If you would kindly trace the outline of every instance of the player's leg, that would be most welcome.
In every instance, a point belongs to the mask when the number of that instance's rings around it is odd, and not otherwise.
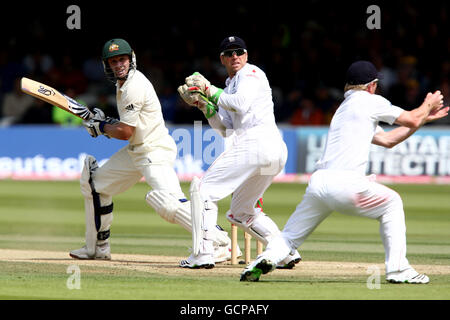
[[[336,190],[333,198],[340,200],[336,202],[336,211],[347,214],[363,216],[373,219],[377,219],[380,223],[380,234],[385,250],[385,263],[387,280],[394,282],[426,283],[429,281],[428,277],[420,274],[413,269],[406,258],[406,229],[403,205],[402,200],[398,193],[388,187],[375,182],[372,178],[358,176],[350,178],[344,189],[336,181],[334,188]]]
[[[181,226],[190,233],[192,232],[191,212],[190,209],[191,205],[189,200],[187,200],[182,190],[176,173],[173,167],[173,163],[176,154],[171,150],[162,149],[139,158],[136,156],[134,161],[136,165],[142,173],[146,181],[152,189],[146,195],[146,201],[164,220]],[[221,262],[225,261],[231,257],[230,249],[231,247],[231,241],[227,233],[220,226],[216,225],[210,232],[214,243],[214,256],[215,262]]]
[[[190,207],[190,201],[187,200],[182,190],[173,167],[163,164],[152,164],[143,170],[146,181],[153,189],[147,193],[146,200],[164,220],[181,225],[187,232],[192,232],[192,227]]]
[[[214,230],[217,223],[217,219],[218,211],[217,202],[233,193],[245,180],[255,172],[255,165],[251,168],[244,163],[240,163],[236,161],[237,156],[235,148],[231,148],[220,155],[205,173],[201,180],[199,187],[199,204],[195,206],[200,209],[196,213],[201,221],[201,228],[203,235],[201,241],[199,254],[192,254],[188,259],[181,261],[180,265],[183,267],[192,268],[213,265],[212,256],[212,248],[214,248],[212,230]]]
[[[428,283],[429,279],[426,275],[420,274],[410,265],[406,255],[407,248],[406,237],[406,228],[403,202],[399,194],[393,190],[383,185],[370,181],[368,189],[358,195],[356,202],[358,209],[362,215],[378,219],[380,223],[380,234],[385,250],[385,259],[386,277],[387,281],[394,282],[423,283]]]
[[[288,220],[284,228],[280,234],[272,238],[267,245],[265,250],[257,259],[247,266],[241,274],[241,281],[258,281],[261,275],[273,271],[275,267],[284,261],[294,249],[298,248],[313,231],[332,211],[319,199],[306,193],[302,201]]]
[[[192,231],[193,247],[192,253],[187,259],[180,261],[180,266],[186,268],[212,268],[218,262],[222,262],[231,259],[231,241],[228,236],[227,232],[217,225],[217,219],[218,211],[217,202],[209,201],[204,201],[199,189],[200,185],[200,179],[194,178],[191,183],[190,189],[191,201]],[[237,247],[237,257],[242,255],[238,245]],[[226,239],[227,245],[221,245]]]
[[[203,223],[202,227],[205,233],[204,237],[201,241],[201,256],[208,256],[211,240],[208,235],[217,220],[217,202],[233,193],[242,193],[239,189],[243,185],[250,179],[256,176],[263,177],[261,183],[258,181],[251,182],[243,187],[256,194],[248,198],[245,205],[250,204],[244,210],[254,214],[254,207],[256,203],[270,184],[274,176],[278,174],[284,167],[287,157],[287,150],[285,144],[276,139],[276,141],[263,146],[261,144],[261,139],[254,133],[234,137],[233,145],[221,154],[210,167],[206,172],[202,179],[199,192],[202,200]],[[279,231],[275,224],[263,212],[255,225],[263,224],[265,228],[269,228],[270,231],[264,230],[259,231],[271,233],[274,230]],[[271,138],[266,139],[269,143]]]
[[[151,186],[152,190],[147,193],[145,198],[148,204],[153,207],[158,214],[165,220],[171,223],[179,224],[181,226],[186,230],[190,232],[191,228],[190,207],[189,202],[182,191],[178,178],[174,170],[170,165],[162,164],[152,164],[146,166],[141,170],[147,183]]]
[[[93,181],[92,177],[95,171],[98,170],[98,165],[94,157],[88,155],[85,159],[80,181],[81,190],[84,197],[85,213],[85,246],[80,249],[71,251],[69,256],[79,259],[111,259],[109,245],[106,239],[110,237],[109,230],[112,221],[112,216],[113,206],[112,201],[110,204],[103,206],[100,205],[100,198],[93,185]]]
[[[259,208],[254,208],[257,201],[271,184],[273,177],[261,175],[255,175],[246,181],[233,193],[230,210],[227,213],[227,219],[231,222],[239,227],[265,245],[274,237],[280,234],[279,228],[273,220],[264,212]],[[301,260],[301,256],[295,248],[290,254],[278,264],[278,268],[293,268],[295,264]]]
[[[265,250],[257,259],[247,266],[241,274],[241,281],[258,281],[261,275],[271,271],[284,260],[288,257],[291,252],[299,247],[313,231],[332,211],[328,205],[322,199],[322,180],[320,174],[314,173],[311,178],[307,189],[303,199],[294,212],[289,218],[281,233],[271,238],[267,245]]]
[[[177,153],[177,149],[173,139],[169,136],[161,142],[161,147],[149,153],[133,155],[135,166],[140,170],[143,175],[145,180],[152,190],[147,193],[145,198],[148,204],[153,207],[158,214],[165,220],[171,223],[178,224],[191,233],[191,220],[189,207],[191,207],[182,190],[174,168],[174,163]]]
[[[217,214],[218,212],[217,203],[203,201],[203,199],[199,191],[200,181],[198,178],[194,178],[191,183],[190,189],[191,201],[192,229],[192,239],[193,243],[191,255],[186,259],[180,261],[180,267],[187,268],[212,268],[215,266],[214,257],[214,244],[212,231],[216,228],[214,226],[217,222]]]
[[[146,200],[149,205],[153,207],[156,212],[165,220],[171,223],[181,225],[184,229],[190,233],[192,232],[191,201],[176,199],[171,193],[161,190],[152,190],[146,194]],[[223,262],[227,260],[231,259],[231,240],[228,236],[228,233],[218,225],[210,231],[214,247],[214,259],[215,263]]]
[[[428,276],[418,273],[409,263],[406,256],[406,228],[403,205],[400,195],[394,191],[387,188],[392,192],[388,206],[383,215],[378,219],[380,223],[380,234],[385,250],[386,281],[397,283],[407,282],[410,283],[428,283],[429,279]],[[384,188],[386,186],[378,185]]]
[[[70,254],[73,258],[84,259],[111,259],[109,242],[110,232],[110,228],[113,218],[113,209],[112,196],[126,190],[137,182],[141,176],[139,172],[135,170],[126,151],[122,149],[112,156],[102,167],[98,167],[97,161],[91,156],[86,157],[80,181],[81,190],[84,197],[85,206],[86,238],[86,244],[83,248],[71,251]]]

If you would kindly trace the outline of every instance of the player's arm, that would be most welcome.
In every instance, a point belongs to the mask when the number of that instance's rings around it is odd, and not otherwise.
[[[377,127],[377,131],[373,138],[372,143],[378,145],[388,148],[391,148],[400,143],[408,138],[424,124],[447,116],[449,111],[450,107],[444,107],[442,103],[442,99],[440,99],[436,102],[435,97],[439,98],[440,93],[433,98],[434,94],[429,93],[423,104],[418,108],[409,112],[404,110],[397,119],[395,123],[403,125],[390,131],[385,132],[381,127]],[[433,103],[438,103],[438,107],[432,107]],[[422,112],[429,112],[424,118]],[[427,111],[427,108],[431,108],[431,111]]]
[[[226,136],[226,129],[230,127],[231,119],[230,121],[229,117],[223,109],[219,110],[219,108],[214,104],[205,96],[200,93],[195,87],[189,87],[185,84],[178,87],[178,91],[182,99],[189,105],[197,108],[202,111],[205,117],[208,121],[211,127],[217,131],[223,136]]]
[[[240,81],[236,92],[232,94],[225,93],[223,89],[218,88],[214,86],[205,78],[197,72],[186,78],[186,85],[191,88],[198,88],[198,92],[205,96],[213,104],[232,112],[243,113],[247,112],[250,106],[257,95],[259,85],[259,81],[254,75],[250,76],[245,75]]]
[[[83,121],[83,125],[91,136],[95,138],[100,135],[104,135],[109,138],[115,138],[121,140],[128,140],[134,133],[135,127],[129,125],[119,121],[117,119],[105,116],[104,112],[100,109],[94,107],[93,112],[94,116],[90,119],[86,121]]]
[[[396,124],[410,128],[419,128],[428,121],[432,121],[438,118],[430,118],[429,116],[436,116],[436,115],[441,117],[445,116],[445,112],[442,112],[443,108],[443,97],[440,91],[436,91],[434,94],[428,93],[424,101],[419,107],[415,109],[410,111],[406,111],[402,112],[395,122]]]
[[[418,128],[410,128],[403,126],[394,129],[390,131],[385,131],[380,127],[377,128],[377,132],[372,139],[372,143],[386,148],[391,148],[405,140],[418,130]]]
[[[103,135],[109,138],[115,138],[121,140],[129,140],[134,133],[135,127],[131,126],[112,118],[107,118],[102,120],[92,119],[88,121],[84,121],[83,124],[90,135],[95,138],[101,135]]]
[[[104,132],[107,136],[121,140],[129,140],[134,133],[135,129],[135,127],[126,124],[122,122],[116,122],[118,123],[110,124],[106,123],[103,128]]]
[[[225,110],[223,109],[219,109],[219,113],[218,111],[214,116],[209,118],[208,122],[212,128],[216,130],[222,137],[227,137],[227,129],[232,129],[231,120],[229,116]]]
[[[233,94],[229,94],[223,93],[220,97],[218,104],[221,107],[225,109],[233,112],[244,113],[248,111],[253,102],[257,95],[258,89],[259,84],[256,78],[246,77],[240,81],[237,92]]]

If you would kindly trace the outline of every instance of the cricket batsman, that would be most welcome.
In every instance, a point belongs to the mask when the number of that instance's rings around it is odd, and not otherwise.
[[[191,233],[191,222],[190,203],[183,193],[173,166],[177,155],[177,147],[166,126],[162,114],[160,103],[152,84],[136,67],[136,56],[128,42],[122,39],[113,39],[106,42],[103,48],[102,59],[106,77],[116,85],[117,108],[120,120],[106,117],[102,110],[94,108],[94,117],[83,123],[89,134],[95,138],[101,135],[111,138],[129,141],[127,145],[115,153],[101,168],[93,156],[86,156],[80,180],[81,190],[85,202],[86,244],[80,249],[71,251],[70,256],[76,259],[111,259],[110,248],[110,229],[113,219],[113,196],[125,191],[137,183],[143,177],[151,189],[145,196],[146,200],[162,218],[171,223],[176,223]],[[230,258],[231,241],[226,232],[216,225],[212,231],[214,242],[214,261],[221,262]]]

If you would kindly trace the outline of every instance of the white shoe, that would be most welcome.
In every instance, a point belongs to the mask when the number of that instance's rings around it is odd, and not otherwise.
[[[419,274],[417,271],[412,268],[410,268],[405,270],[397,272],[392,272],[387,274],[386,279],[388,282],[395,283],[400,283],[421,284],[425,284],[429,283],[429,277],[423,274]]]
[[[231,254],[230,250],[228,246],[218,246],[214,248],[214,259],[215,263],[218,263],[226,261],[230,259],[231,259]]]
[[[260,255],[254,262],[249,264],[244,270],[241,274],[240,281],[250,281],[254,282],[259,281],[261,274],[266,274],[276,269],[276,264]]]
[[[191,254],[186,260],[181,260],[179,266],[183,268],[199,269],[200,268],[210,269],[215,267],[214,257],[210,254],[200,254],[196,256],[193,255],[195,254]]]
[[[225,246],[216,246],[214,249],[214,259],[215,263],[218,263],[231,260],[231,242],[229,245]],[[241,257],[242,253],[239,247],[239,245],[237,245],[237,257]]]
[[[294,265],[297,264],[302,260],[301,256],[297,250],[293,253],[295,254],[289,254],[289,256],[277,264],[276,268],[279,269],[292,269],[296,266]]]
[[[105,243],[100,245],[96,245],[96,249],[95,256],[89,256],[87,250],[86,246],[84,246],[78,250],[74,250],[69,253],[72,258],[85,260],[89,259],[110,260],[111,260],[110,247],[109,241]]]

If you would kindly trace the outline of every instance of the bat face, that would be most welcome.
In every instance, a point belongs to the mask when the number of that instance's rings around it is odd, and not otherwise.
[[[73,99],[61,93],[53,88],[49,86],[33,80],[23,77],[21,80],[21,88],[23,92],[30,95],[47,102],[75,115],[85,120],[89,119],[93,116],[89,109],[85,106],[79,103]]]

